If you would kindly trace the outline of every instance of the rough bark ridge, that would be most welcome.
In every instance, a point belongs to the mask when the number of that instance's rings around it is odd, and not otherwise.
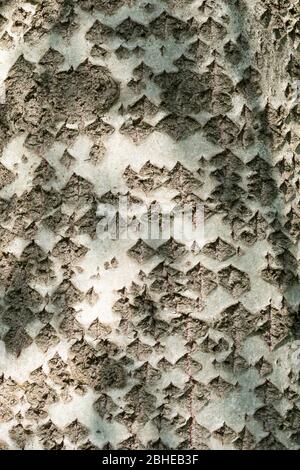
[[[294,92],[300,77],[300,6],[298,0],[31,0],[0,1],[0,250],[0,374],[0,448],[99,449],[296,449],[300,448],[299,317],[299,119],[300,107]],[[150,240],[102,240],[96,235],[100,203],[115,203],[118,196],[127,194],[132,202],[190,204],[201,201],[205,208],[205,246],[190,248],[173,239],[160,244]]]

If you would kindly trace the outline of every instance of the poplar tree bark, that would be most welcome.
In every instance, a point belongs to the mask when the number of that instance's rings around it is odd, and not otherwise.
[[[0,3],[0,449],[276,449],[299,449],[300,404],[299,243],[299,162],[300,6],[298,0],[7,0]],[[204,212],[204,243],[188,242],[171,237],[114,237],[101,233],[101,207],[113,207],[119,222],[118,202],[126,197],[129,209],[129,228],[133,231],[142,206],[146,217],[153,207],[202,207]]]

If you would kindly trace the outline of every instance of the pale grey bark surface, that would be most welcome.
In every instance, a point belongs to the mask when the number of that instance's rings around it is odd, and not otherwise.
[[[0,1],[0,418],[0,447],[12,449],[298,449],[300,420],[299,379],[300,347],[299,290],[299,103],[297,91],[300,74],[299,0],[30,0]],[[203,205],[205,210],[205,239],[201,247],[173,240],[103,240],[97,231],[100,204],[113,203],[126,194],[131,204]]]

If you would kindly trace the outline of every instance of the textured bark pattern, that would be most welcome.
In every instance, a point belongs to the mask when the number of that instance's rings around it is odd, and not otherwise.
[[[299,309],[299,119],[300,107],[294,96],[295,82],[300,79],[300,6],[298,0],[33,0],[0,2],[0,190],[0,297],[0,448],[69,449],[296,449],[300,447],[299,360],[294,348],[300,336]],[[98,205],[128,194],[132,201],[183,203],[203,202],[205,209],[205,246],[189,248],[172,239],[160,244],[145,240],[104,241],[97,237]]]

